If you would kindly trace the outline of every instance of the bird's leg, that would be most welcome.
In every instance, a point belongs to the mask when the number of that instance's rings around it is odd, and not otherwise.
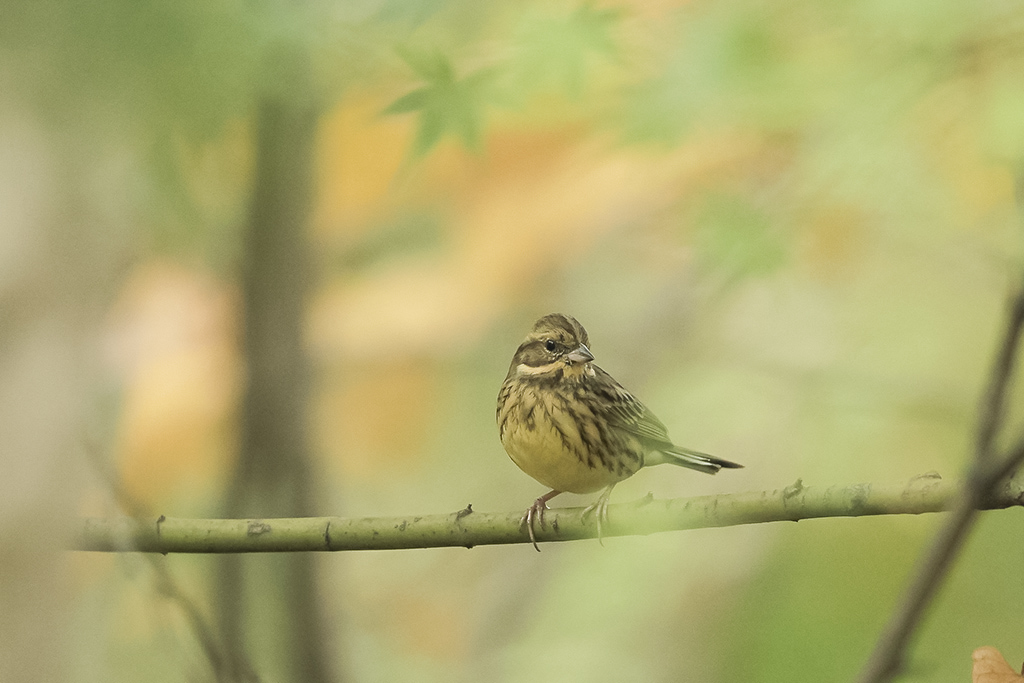
[[[542,530],[545,528],[544,517],[544,512],[548,509],[547,502],[561,493],[561,491],[553,490],[537,499],[526,511],[521,520],[521,526],[525,525],[528,531],[530,540],[538,552],[540,551],[539,547],[536,541],[534,528],[535,520],[539,518]]]
[[[603,546],[602,531],[602,525],[608,521],[608,516],[607,509],[611,493],[617,482],[610,485],[604,489],[596,501],[591,505],[584,509],[582,515],[582,519],[586,519],[589,514],[596,511],[596,522],[597,526],[599,543]]]

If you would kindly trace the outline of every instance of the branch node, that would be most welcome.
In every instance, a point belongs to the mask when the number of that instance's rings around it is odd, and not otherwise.
[[[465,509],[458,511],[455,515],[455,521],[458,523],[465,517],[473,513],[472,507],[472,503],[468,503]]]
[[[794,483],[788,486],[783,489],[783,497],[785,501],[798,495],[804,491],[805,487],[802,481],[802,478],[798,478]]]
[[[247,526],[247,536],[259,536],[272,531],[271,525],[261,520],[249,520]]]

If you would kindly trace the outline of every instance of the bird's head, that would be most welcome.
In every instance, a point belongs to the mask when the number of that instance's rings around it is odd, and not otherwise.
[[[582,368],[595,358],[588,347],[589,341],[587,330],[574,318],[565,314],[555,313],[540,318],[518,348],[512,362],[511,368],[517,370],[521,375],[544,374],[575,367]]]

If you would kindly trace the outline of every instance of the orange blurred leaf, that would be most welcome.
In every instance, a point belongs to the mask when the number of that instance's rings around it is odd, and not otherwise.
[[[972,676],[972,683],[1024,683],[1024,677],[1013,670],[999,651],[995,647],[986,646],[976,649],[972,654],[973,663]]]

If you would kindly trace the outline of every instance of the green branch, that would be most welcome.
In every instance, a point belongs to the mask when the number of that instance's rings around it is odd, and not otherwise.
[[[521,513],[483,513],[467,508],[451,514],[384,518],[353,518],[321,517],[250,520],[161,518],[147,520],[123,519],[83,519],[70,545],[75,550],[110,552],[129,551],[169,553],[227,553],[372,550],[529,543],[528,535],[520,523]],[[604,536],[642,535],[666,531],[821,518],[940,512],[953,507],[960,489],[957,483],[942,481],[937,474],[928,474],[901,485],[862,484],[824,487],[805,487],[800,480],[786,488],[769,491],[659,500],[649,496],[634,502],[610,506]],[[559,508],[548,511],[545,528],[536,530],[538,542],[578,540],[597,537],[593,516],[582,518],[582,508]],[[982,506],[986,509],[999,509],[1024,505],[1024,488],[1012,481]]]

